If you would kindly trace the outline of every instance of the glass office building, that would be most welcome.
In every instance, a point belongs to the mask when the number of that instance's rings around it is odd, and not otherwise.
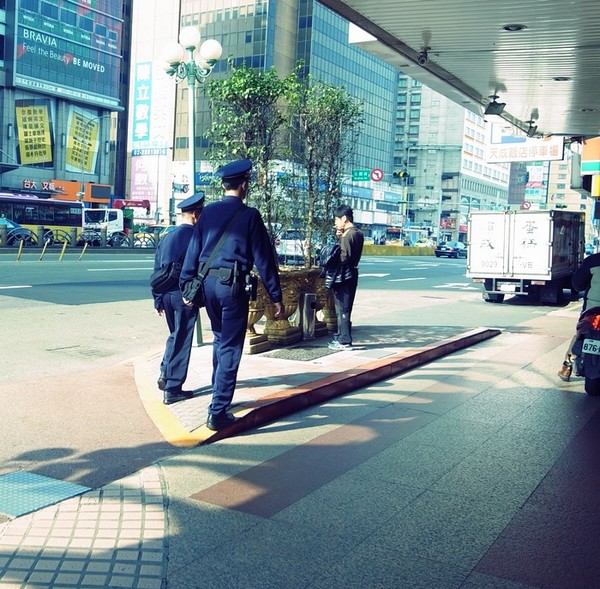
[[[365,121],[351,168],[392,170],[394,134],[393,126],[396,103],[397,70],[348,42],[349,23],[313,0],[181,0],[181,26],[199,26],[203,39],[216,38],[223,47],[223,57],[231,57],[235,63],[245,63],[256,68],[267,69],[273,66],[281,77],[289,74],[300,59],[304,62],[305,71],[321,81],[345,87],[350,95],[364,103]],[[187,148],[187,130],[182,117],[178,117],[175,136],[175,159],[184,159],[185,154],[176,150]],[[207,124],[206,113],[202,113],[197,120],[197,146],[202,149],[200,137]],[[227,59],[221,59],[212,75],[217,76],[227,70]],[[177,101],[178,113],[187,112],[187,101],[181,95]],[[200,111],[207,105],[199,105]]]

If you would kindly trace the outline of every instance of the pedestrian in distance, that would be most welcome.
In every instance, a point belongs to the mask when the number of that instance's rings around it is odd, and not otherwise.
[[[198,311],[184,304],[181,292],[177,284],[173,289],[163,293],[152,292],[154,300],[154,306],[158,314],[165,317],[169,331],[160,368],[160,375],[157,382],[159,389],[163,391],[163,402],[168,405],[192,397],[193,391],[184,391],[182,387],[187,377],[194,331]],[[197,193],[178,204],[181,211],[181,223],[177,228],[160,239],[155,253],[154,270],[166,267],[173,262],[183,262],[195,225],[200,217],[204,202],[204,193]]]
[[[184,293],[186,284],[192,281],[201,269],[204,276],[205,306],[214,336],[213,345],[212,399],[208,409],[207,428],[217,431],[234,423],[235,418],[229,410],[234,394],[247,326],[249,303],[249,294],[245,288],[247,278],[253,267],[257,268],[268,295],[274,304],[276,319],[283,314],[282,294],[277,266],[272,244],[259,211],[243,203],[249,191],[251,179],[252,162],[246,158],[224,165],[215,174],[221,179],[224,192],[223,198],[206,206],[196,227],[185,257],[181,275],[180,286]],[[220,248],[216,250],[217,245],[227,230],[227,237]],[[216,251],[209,268],[202,267]],[[185,303],[191,306],[192,302],[184,298]]]
[[[338,268],[332,285],[337,321],[337,330],[333,341],[329,344],[329,348],[337,351],[352,350],[352,330],[351,315],[358,284],[358,266],[362,253],[364,242],[364,236],[353,223],[353,211],[351,207],[341,204],[334,211],[334,221],[336,232],[339,236],[340,254],[340,264]]]

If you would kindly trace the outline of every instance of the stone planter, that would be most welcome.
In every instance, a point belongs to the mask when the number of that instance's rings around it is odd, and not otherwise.
[[[324,279],[319,278],[320,268],[288,268],[282,267],[279,272],[283,293],[284,316],[276,319],[274,315],[275,310],[261,281],[259,281],[256,301],[250,301],[247,336],[246,337],[245,352],[250,354],[259,353],[273,347],[287,346],[296,343],[302,339],[301,327],[290,323],[290,319],[298,309],[301,295],[305,293],[316,293],[316,313],[322,313],[322,319],[317,318],[315,329],[315,336],[325,335],[329,331],[335,331],[337,325],[332,295],[330,291],[325,288]],[[267,318],[263,334],[257,334],[255,325],[263,316]]]

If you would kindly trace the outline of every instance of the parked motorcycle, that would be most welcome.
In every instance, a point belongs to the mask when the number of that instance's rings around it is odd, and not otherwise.
[[[590,395],[596,396],[600,396],[600,307],[594,307],[584,311],[579,318],[576,329],[576,340],[573,346],[572,351],[575,358],[575,367],[577,375],[585,378],[585,392]]]

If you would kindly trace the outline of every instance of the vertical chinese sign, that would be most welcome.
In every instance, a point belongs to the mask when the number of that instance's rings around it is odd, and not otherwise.
[[[52,151],[50,116],[48,104],[38,104],[26,105],[24,101],[16,101],[16,119],[18,131],[19,146],[18,146],[20,162],[25,165],[48,163],[53,162]]]
[[[68,172],[94,173],[98,152],[99,140],[100,120],[96,117],[90,117],[85,114],[72,109],[69,114],[68,129],[67,138],[68,136],[65,166]]]

